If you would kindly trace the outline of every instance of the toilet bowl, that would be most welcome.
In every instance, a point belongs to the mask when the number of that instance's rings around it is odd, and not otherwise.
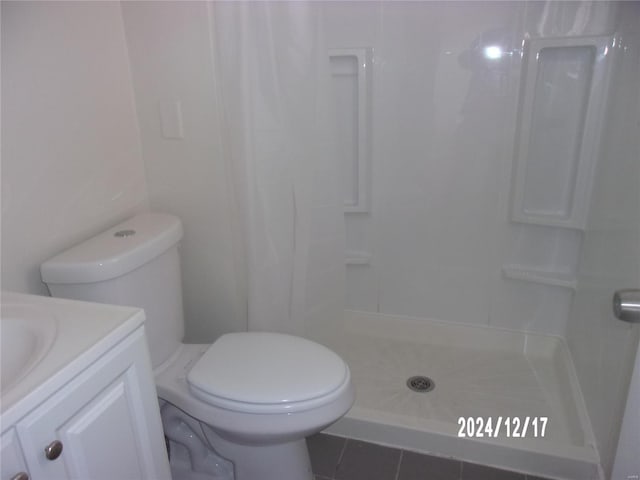
[[[166,436],[175,447],[170,457],[175,480],[226,478],[240,480],[311,480],[312,476],[305,437],[321,430],[343,416],[353,404],[354,394],[349,368],[339,356],[320,344],[296,336],[264,332],[229,333],[221,336],[212,344],[185,344],[181,342],[183,327],[180,269],[177,245],[182,236],[182,225],[177,217],[161,214],[141,214],[66,251],[41,265],[41,273],[53,296],[106,303],[138,306],[145,309],[147,319],[145,324]]]
[[[224,335],[211,345],[182,344],[174,358],[156,370],[156,385],[159,397],[200,422],[206,440],[217,453],[234,463],[235,479],[303,479],[312,478],[305,437],[320,431],[340,418],[348,411],[354,401],[354,393],[348,368],[336,354],[316,343],[300,338],[287,335],[249,332]],[[271,350],[271,356],[251,355],[257,346],[259,350]],[[323,367],[316,363],[326,355],[327,361]],[[299,350],[305,356],[291,355],[292,350]],[[302,376],[305,367],[313,367]],[[289,367],[282,369],[285,359]],[[190,432],[184,435],[190,439]]]

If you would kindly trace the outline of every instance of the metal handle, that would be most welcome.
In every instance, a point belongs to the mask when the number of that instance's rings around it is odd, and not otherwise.
[[[12,476],[10,480],[29,480],[29,475],[25,472],[20,472]]]
[[[613,300],[613,310],[615,317],[621,320],[632,323],[640,323],[640,290],[636,289],[627,289],[625,290],[619,290],[614,293]]]
[[[62,452],[63,448],[63,444],[59,440],[55,440],[49,444],[44,450],[45,452],[46,458],[50,460],[54,460],[58,458]]]

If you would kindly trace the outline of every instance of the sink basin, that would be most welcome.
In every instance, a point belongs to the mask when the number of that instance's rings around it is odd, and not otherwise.
[[[57,331],[57,322],[55,317],[45,310],[31,305],[11,303],[1,305],[0,326],[0,389],[4,394],[21,381],[45,356],[53,344]]]

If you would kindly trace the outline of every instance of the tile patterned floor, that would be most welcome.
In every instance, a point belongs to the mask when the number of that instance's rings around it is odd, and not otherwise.
[[[361,441],[324,434],[317,434],[307,439],[313,471],[316,480],[545,480],[541,478],[445,458],[436,457],[378,445]]]

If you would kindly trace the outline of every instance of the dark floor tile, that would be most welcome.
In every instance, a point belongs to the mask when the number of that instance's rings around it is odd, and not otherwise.
[[[335,476],[335,480],[395,480],[395,477],[400,459],[401,451],[397,449],[390,448],[364,442],[349,439],[346,443],[344,451]]]
[[[404,451],[402,457],[399,471],[398,480],[459,480],[460,478],[462,465],[460,461],[444,458],[420,454],[412,452]]]
[[[525,475],[520,473],[505,471],[482,465],[472,464],[464,462],[462,466],[462,471],[461,480],[525,480]]]
[[[333,479],[346,439],[335,436],[320,433],[307,438],[307,444],[309,451],[313,473],[317,476]]]
[[[551,480],[543,477],[535,476],[527,474],[526,476],[526,480]]]

